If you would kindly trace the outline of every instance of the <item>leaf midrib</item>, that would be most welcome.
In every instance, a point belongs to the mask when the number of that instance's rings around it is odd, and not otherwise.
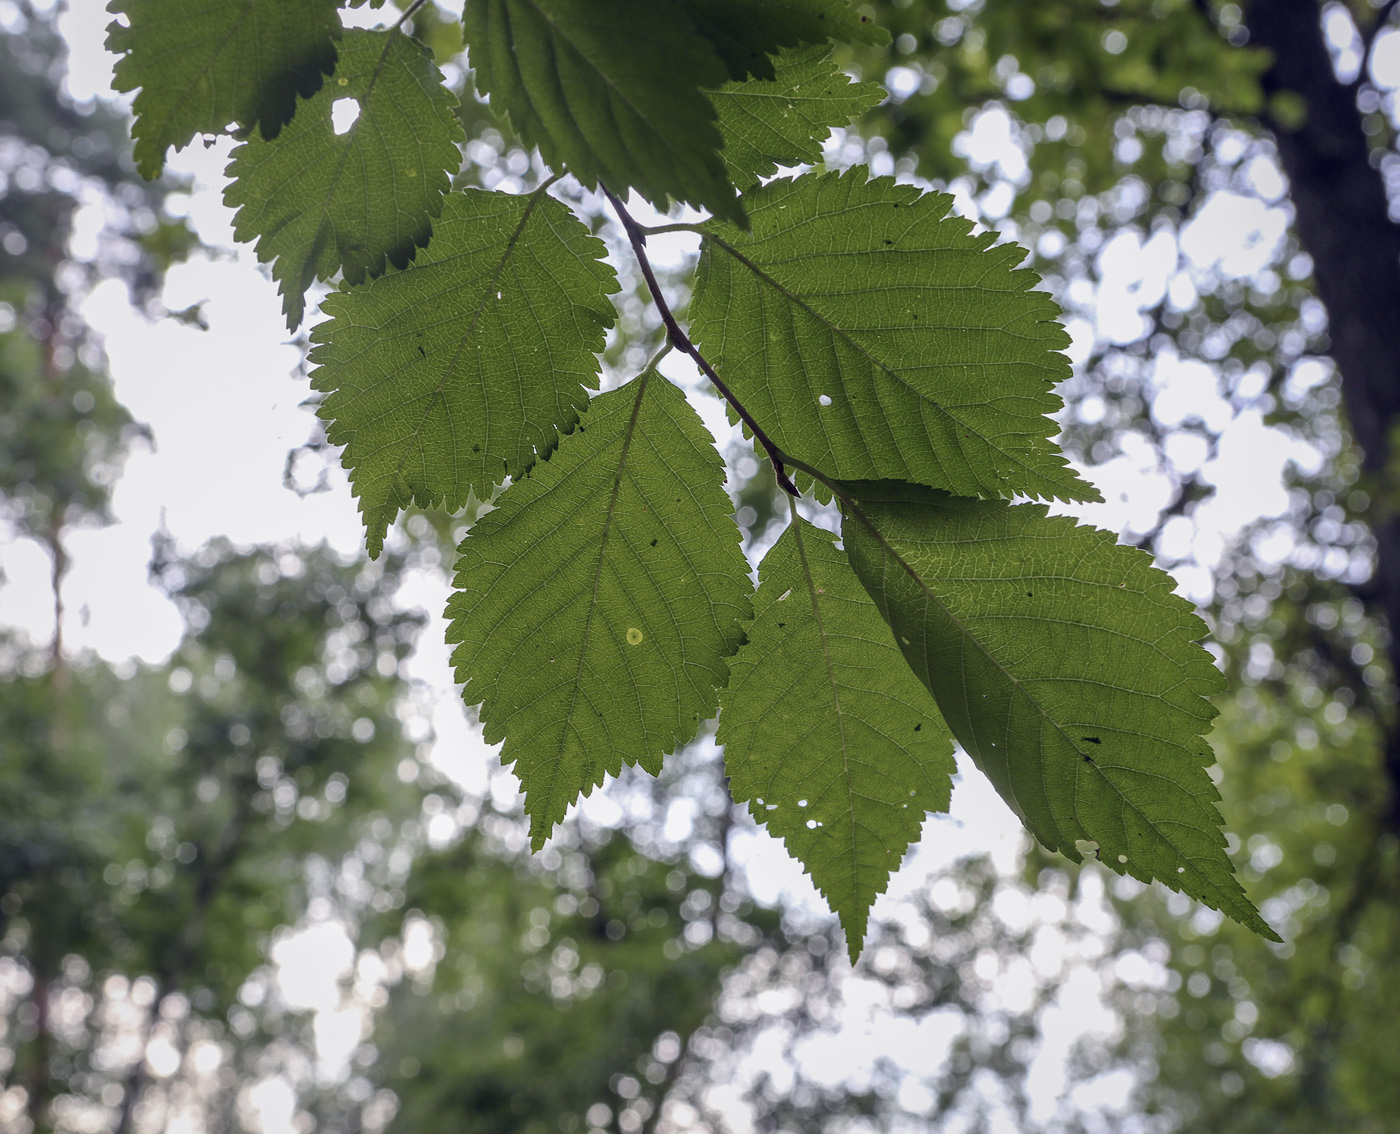
[[[847,794],[847,812],[850,823],[851,872],[853,891],[860,894],[855,807],[847,740],[837,677],[818,597],[818,589],[813,578],[802,535],[802,521],[797,511],[795,498],[788,496],[791,520],[803,575],[807,585],[821,645],[821,649],[836,715],[842,763],[842,780]]]
[[[562,719],[557,752],[561,755],[565,751],[569,732],[582,686],[592,624],[597,607],[608,542],[629,452],[647,385],[653,369],[648,367],[636,380],[639,387],[622,440],[617,469],[614,475],[606,517],[603,524],[587,613],[579,648],[577,669],[570,693],[567,708]],[[550,762],[550,774],[548,779],[547,798],[553,806],[563,761],[558,757]],[[554,824],[550,819],[544,829],[532,831],[532,842],[536,850],[541,848]]]
[[[974,646],[1005,678],[1008,682],[1065,741],[1081,757],[1086,755],[1065,730],[1042,706],[1039,701],[977,638],[969,629],[926,584],[918,571],[895,549],[858,505],[858,501],[853,501],[863,525],[875,538],[882,548],[910,577],[931,602],[939,608],[964,638]],[[1091,767],[1120,800],[1152,830],[1200,877],[1208,890],[1217,891],[1218,887],[1202,874],[1187,855],[1116,786],[1096,761],[1090,761]],[[1075,795],[1078,796],[1078,781],[1084,761],[1076,762]],[[1083,826],[1076,813],[1075,822]]]
[[[965,430],[992,450],[1039,480],[1054,483],[1046,473],[1017,458],[1015,451],[990,439],[974,425],[961,419],[940,401],[918,389],[897,370],[880,360],[842,328],[834,324],[802,298],[791,291],[729,243],[706,228],[699,228],[702,238],[715,244],[794,305],[809,315],[918,400],[928,405],[954,425],[953,434],[956,439],[960,430]],[[977,472],[978,463],[969,456],[958,438],[958,451],[965,465],[977,480],[985,482],[985,478]],[[998,481],[1004,484],[1007,478],[999,470],[993,470]],[[940,465],[944,462],[934,454]]]

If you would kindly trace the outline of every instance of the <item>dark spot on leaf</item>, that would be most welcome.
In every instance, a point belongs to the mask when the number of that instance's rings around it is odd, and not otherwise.
[[[426,353],[421,346],[417,347],[421,356],[426,357]]]
[[[1028,591],[1026,594],[1027,597],[1033,597],[1033,592]]]
[[[884,239],[883,242],[886,246],[892,246],[894,243],[894,241],[889,239]]]
[[[1100,737],[1086,736],[1081,739],[1087,742],[1095,744],[1102,744]]]
[[[921,731],[922,726],[921,723],[914,726],[914,731],[917,732]]]
[[[654,538],[650,542],[650,546],[654,547],[657,546],[658,540]]]
[[[1084,763],[1094,764],[1093,758],[1085,754],[1082,758]]]
[[[473,445],[473,453],[480,453],[480,445]]]

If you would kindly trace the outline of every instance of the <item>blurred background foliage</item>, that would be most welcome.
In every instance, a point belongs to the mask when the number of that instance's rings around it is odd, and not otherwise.
[[[1214,736],[1232,848],[1248,888],[1287,943],[1273,947],[1181,898],[1026,848],[1014,872],[977,855],[936,870],[913,896],[882,905],[860,966],[850,971],[829,921],[755,901],[715,745],[705,737],[676,755],[658,780],[626,775],[610,787],[621,821],[572,820],[542,855],[531,856],[510,790],[472,794],[428,764],[416,687],[403,674],[423,618],[395,596],[407,572],[436,569],[466,517],[407,519],[397,553],[370,567],[315,548],[153,545],[151,577],[180,607],[187,631],[167,662],[120,666],[6,635],[0,641],[0,1130],[17,1132],[376,1131],[1020,1131],[1381,1132],[1393,1130],[1400,1099],[1391,1031],[1400,993],[1400,745],[1392,622],[1400,610],[1394,434],[1400,387],[1392,314],[1400,308],[1396,2],[1297,0],[878,0],[866,6],[892,34],[888,47],[845,52],[845,65],[889,89],[887,103],[832,141],[831,159],[953,191],[966,212],[1020,244],[1064,307],[1076,341],[1063,421],[1066,448],[1126,505],[1102,513],[1174,571],[1206,612],[1232,685]],[[142,430],[115,398],[79,303],[97,280],[125,279],[135,307],[158,316],[161,279],[194,238],[131,167],[122,113],[63,95],[64,50],[51,6],[0,0],[0,521],[49,551],[56,604],[66,568],[65,531],[107,521],[110,488]],[[540,173],[504,124],[474,98],[449,10],[429,5],[416,20],[463,99],[464,183],[518,189]],[[1222,533],[1228,449],[1264,431],[1291,444],[1284,495]],[[761,550],[779,513],[769,472],[739,449],[729,455],[737,517]],[[610,371],[636,370],[660,335],[639,279],[629,280],[605,360]],[[299,1002],[289,975],[299,959],[335,988],[331,1002]],[[678,271],[666,282],[680,311],[686,298]]]

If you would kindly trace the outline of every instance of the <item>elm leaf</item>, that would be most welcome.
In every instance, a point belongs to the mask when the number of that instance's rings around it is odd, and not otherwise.
[[[712,716],[750,609],[750,585],[718,453],[704,424],[679,389],[650,371],[631,383],[596,397],[577,428],[551,456],[501,495],[498,507],[477,521],[459,547],[454,593],[447,606],[453,664],[467,704],[479,703],[486,742],[505,741],[501,759],[513,765],[525,791],[533,843],[538,849],[577,798],[629,763],[657,773],[664,755],[693,738],[702,719]]]
[[[518,477],[573,428],[598,382],[597,358],[616,313],[608,297],[618,289],[613,270],[603,262],[607,249],[571,212],[542,189],[525,197],[472,189],[449,195],[429,246],[407,268],[334,293],[322,305],[330,318],[312,330],[313,387],[327,395],[320,408],[332,443],[346,446],[343,458],[366,523],[369,551],[375,557],[399,509],[408,506],[462,508],[473,488],[482,499],[506,476]]]
[[[1224,679],[1198,643],[1207,628],[1144,551],[1116,544],[1112,534],[1046,513],[1045,506],[955,497],[920,486],[885,482],[847,485],[843,539],[851,564],[885,617],[913,670],[934,695],[956,738],[1041,843],[1079,862],[1082,845],[1092,844],[1104,866],[1144,881],[1157,879],[1273,940],[1279,940],[1245,895],[1226,856],[1215,787],[1206,771],[1214,756],[1202,737],[1217,711],[1206,698],[1224,689]]]
[[[731,664],[731,682],[723,694],[718,741],[723,743],[731,793],[801,861],[843,925],[853,963],[865,936],[869,909],[919,833],[927,811],[947,811],[953,770],[952,736],[928,692],[909,669],[876,605],[862,588],[831,534],[797,519],[764,558],[747,642]]]
[[[454,101],[425,47],[400,31],[346,30],[334,77],[300,107],[293,121],[272,142],[254,136],[235,150],[227,170],[232,180],[224,195],[225,203],[237,209],[233,229],[239,241],[255,241],[258,259],[272,263],[290,330],[301,324],[305,293],[315,279],[329,279],[339,272],[352,284],[383,273],[389,263],[402,269],[428,241],[452,175],[460,165],[463,130],[453,110]],[[359,116],[341,133],[336,133],[333,107],[344,100],[355,100]]]
[[[743,195],[752,231],[713,221],[702,226],[702,253],[691,314],[691,335],[710,363],[782,451],[836,479],[905,479],[966,496],[1029,496],[1070,501],[1097,499],[1096,491],[1078,478],[1050,438],[1059,428],[1048,416],[1062,405],[1050,387],[1070,375],[1068,361],[1058,352],[1069,344],[1052,298],[1032,288],[1038,277],[1014,266],[1025,255],[1016,245],[991,246],[996,234],[972,235],[970,221],[950,216],[951,198],[894,182],[849,175],[810,175],[766,185]]]
[[[111,0],[108,11],[126,20],[109,25],[106,48],[119,56],[112,85],[119,91],[141,90],[133,102],[135,155],[139,171],[148,179],[160,175],[168,147],[183,148],[197,134],[219,134],[233,124],[245,132],[259,126],[263,137],[271,140],[294,115],[297,97],[312,97],[337,63],[336,43],[343,31],[334,0]]]

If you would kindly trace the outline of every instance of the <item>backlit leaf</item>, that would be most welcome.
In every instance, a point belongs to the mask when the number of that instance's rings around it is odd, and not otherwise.
[[[890,624],[911,667],[934,694],[956,738],[1042,843],[1076,861],[1087,843],[1107,868],[1143,880],[1158,879],[1276,941],[1232,874],[1215,804],[1220,797],[1205,769],[1214,759],[1202,736],[1216,712],[1206,697],[1223,689],[1223,679],[1199,644],[1206,627],[1144,552],[1116,544],[1112,534],[1047,514],[1044,506],[958,498],[914,485],[870,483],[846,486],[875,531],[850,514],[843,523],[843,538],[852,566]]]
[[[409,267],[330,295],[322,307],[332,318],[313,329],[313,385],[328,395],[318,412],[329,421],[328,440],[346,446],[344,457],[366,523],[370,553],[377,556],[386,530],[402,506],[461,508],[473,487],[482,498],[507,475],[517,477],[573,427],[597,384],[597,359],[615,312],[607,296],[618,289],[613,270],[601,261],[607,250],[569,210],[541,190],[526,197],[474,190],[449,195],[430,244]]]
[[[721,143],[713,107],[701,88],[720,86],[727,78],[723,62],[677,4],[644,0],[474,0],[465,7],[464,29],[478,88],[490,97],[494,110],[505,112],[526,143],[538,146],[549,165],[566,169],[591,188],[603,183],[624,196],[629,185],[664,211],[670,196],[739,222],[744,217],[718,154]]]
[[[726,64],[731,80],[741,80],[750,76],[770,80],[775,77],[771,57],[784,48],[824,44],[828,41],[885,44],[889,35],[870,18],[853,11],[846,0],[681,0],[682,7],[691,15],[700,34],[710,41]]]
[[[785,52],[775,60],[776,76],[771,80],[757,78],[729,83],[711,93],[725,142],[722,156],[735,183],[746,187],[774,174],[779,166],[820,162],[823,144],[835,125],[843,125],[879,103],[884,96],[882,88],[872,83],[854,83],[833,64],[828,47],[814,47]]]
[[[948,810],[953,740],[930,695],[909,669],[876,605],[863,590],[831,534],[797,520],[764,558],[748,641],[731,664],[731,682],[723,694],[719,734],[733,796],[785,843],[841,918],[852,960],[860,953],[870,907],[919,834],[926,812]]]
[[[350,30],[345,33],[334,77],[299,108],[291,124],[272,142],[254,136],[235,150],[227,172],[233,179],[225,193],[225,203],[236,208],[235,235],[240,241],[255,241],[259,259],[272,262],[290,329],[302,322],[305,291],[316,278],[327,279],[339,272],[352,284],[383,272],[388,262],[401,269],[429,239],[451,177],[459,165],[463,131],[453,111],[454,101],[425,47],[398,31]],[[341,134],[335,132],[332,107],[346,99],[358,104],[358,118]]]
[[[1015,245],[992,246],[995,234],[971,235],[969,221],[947,215],[952,198],[877,178],[813,175],[774,183],[745,194],[752,232],[714,222],[706,224],[695,298],[691,306],[692,335],[712,365],[782,450],[838,479],[898,479],[915,481],[962,495],[1029,496],[1067,500],[1097,499],[1097,493],[1070,470],[1050,437],[1059,428],[1046,416],[1062,406],[1050,387],[1071,373],[1059,350],[1069,344],[1050,296],[1031,289],[1037,277],[1014,266],[1025,254]]]
[[[447,607],[454,665],[468,704],[479,702],[487,743],[505,740],[502,759],[513,765],[525,791],[533,842],[539,847],[575,800],[628,762],[656,773],[664,755],[694,737],[700,720],[712,716],[750,609],[748,576],[713,440],[679,389],[653,373],[595,398],[576,431],[476,523],[459,548],[454,594]]]
[[[163,168],[167,147],[183,148],[197,134],[218,134],[234,124],[248,131],[259,126],[264,138],[274,138],[295,113],[297,97],[310,98],[337,64],[336,42],[343,32],[334,0],[112,0],[107,9],[127,22],[109,25],[106,48],[122,57],[116,62],[113,84],[118,91],[141,90],[133,102],[135,157],[142,175],[153,179]]]

